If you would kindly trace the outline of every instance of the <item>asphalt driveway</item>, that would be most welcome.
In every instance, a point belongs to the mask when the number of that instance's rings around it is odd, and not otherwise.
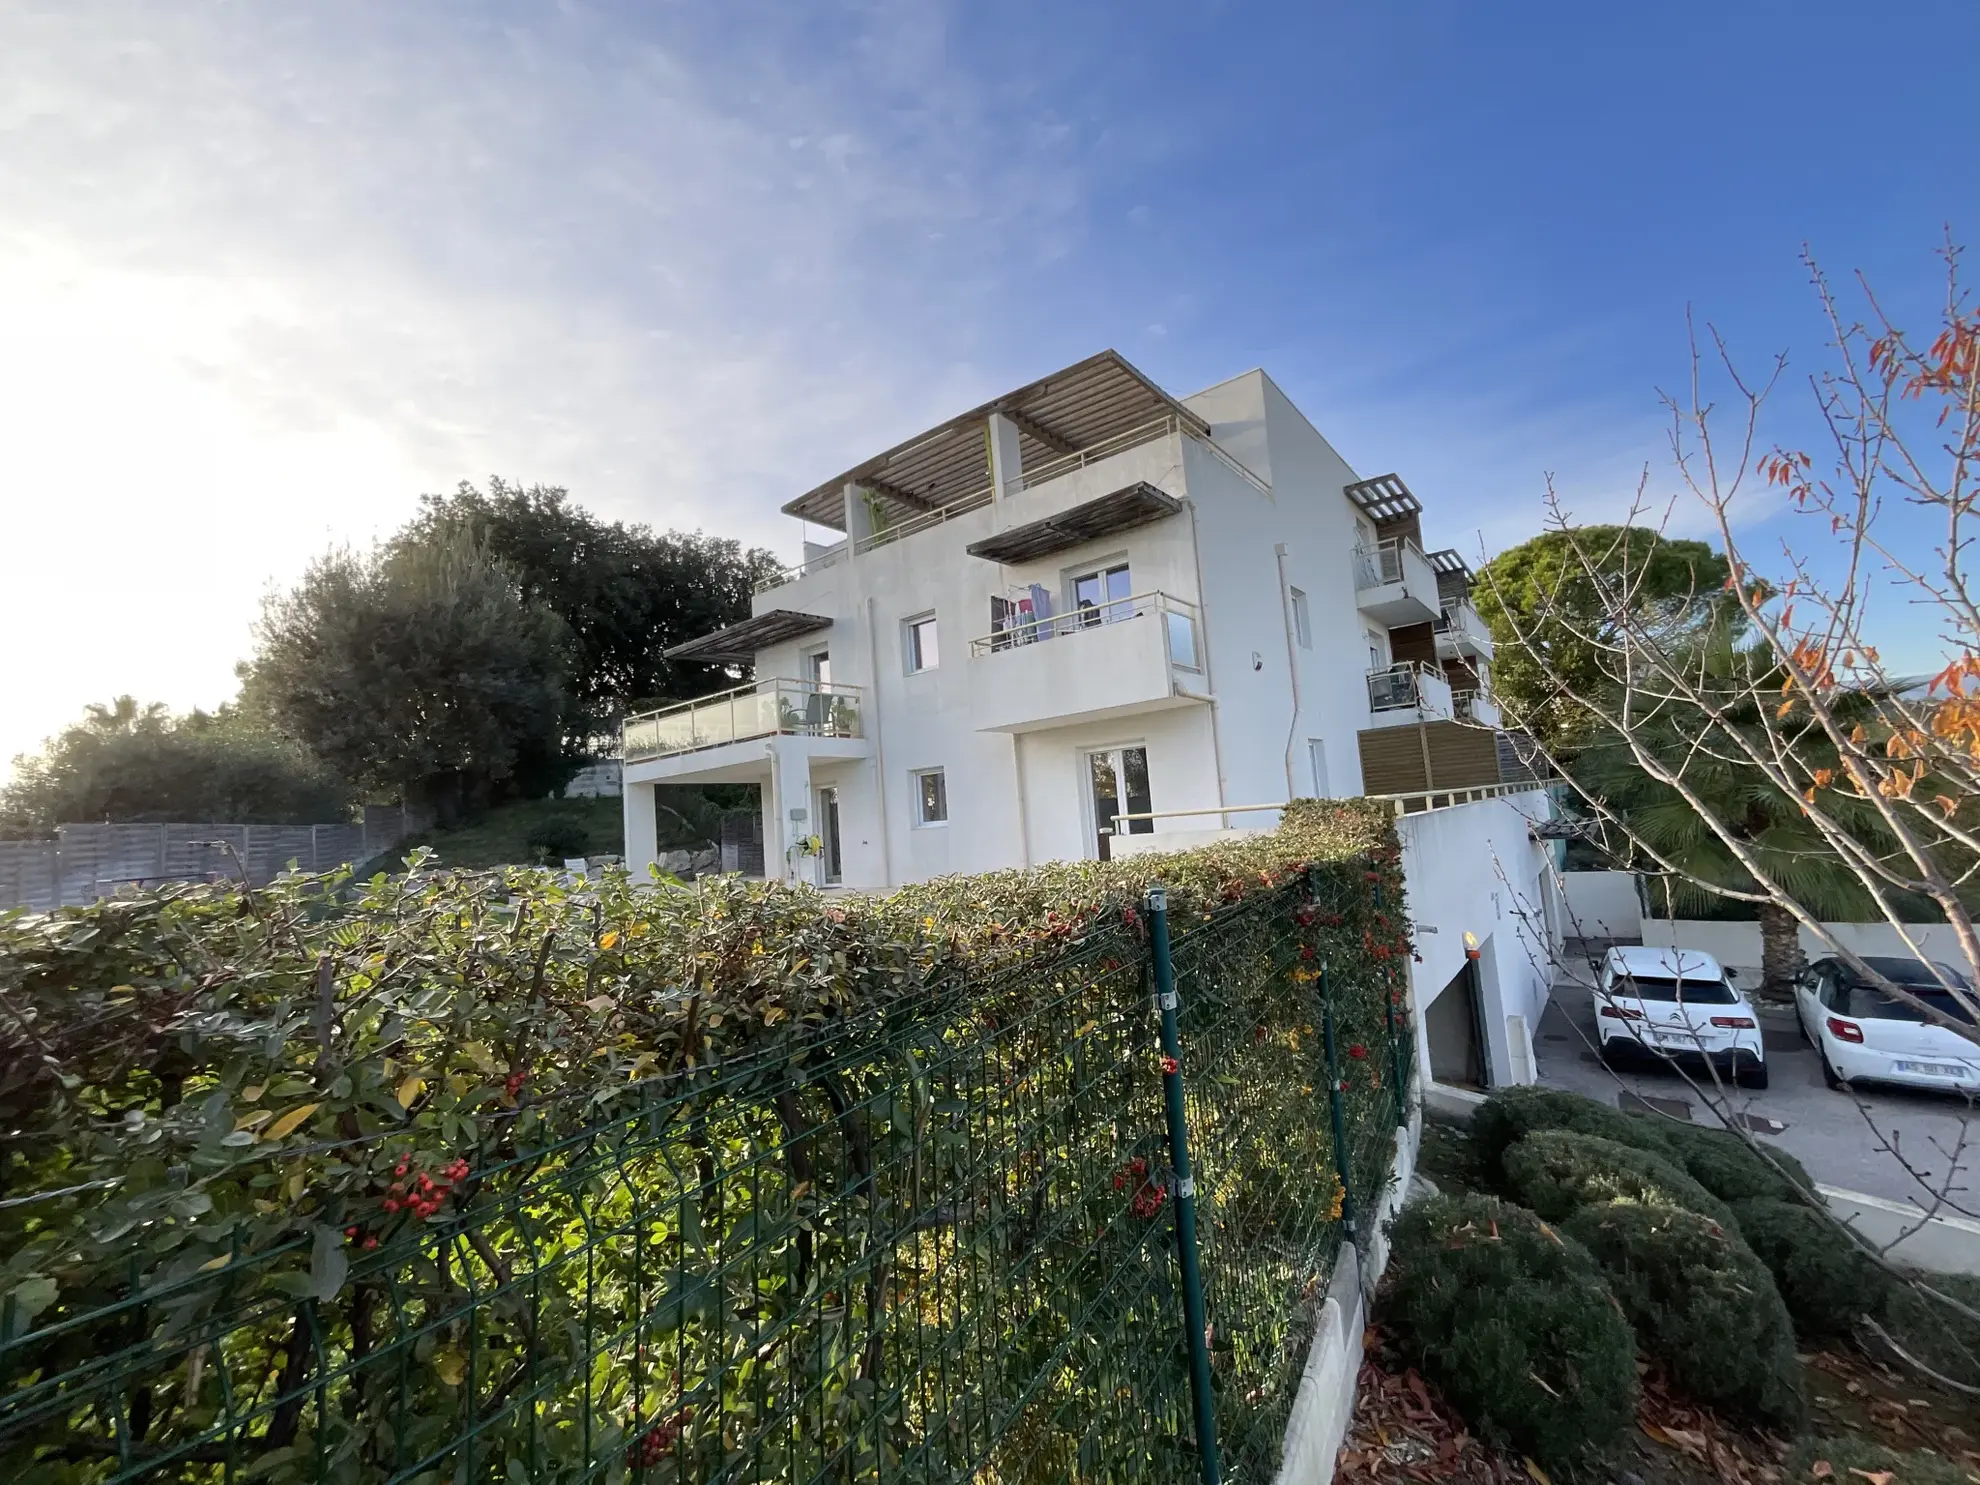
[[[1956,1096],[1891,1089],[1859,1090],[1855,1096],[1825,1087],[1816,1053],[1800,1038],[1792,1010],[1760,1009],[1770,1080],[1768,1090],[1727,1089],[1733,1107],[1759,1137],[1798,1157],[1819,1183],[1893,1200],[1930,1205],[1925,1189],[1906,1170],[1906,1164],[1925,1174],[1936,1188],[1951,1172],[1949,1215],[1980,1215],[1980,1111]],[[1540,1082],[1591,1096],[1613,1106],[1638,1107],[1631,1099],[1660,1099],[1663,1111],[1716,1127],[1718,1120],[1674,1069],[1653,1065],[1612,1074],[1597,1060],[1595,1020],[1588,988],[1557,982],[1534,1039]]]

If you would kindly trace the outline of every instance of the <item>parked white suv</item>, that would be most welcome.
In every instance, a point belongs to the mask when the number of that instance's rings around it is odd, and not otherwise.
[[[1980,1093],[1980,1046],[1947,1028],[1929,1023],[1916,1008],[1894,1001],[1871,986],[1841,961],[1831,958],[1812,963],[1796,981],[1796,1002],[1803,1033],[1821,1055],[1823,1075],[1831,1088],[1855,1081],[1874,1081],[1973,1094]],[[1902,986],[1953,1019],[1970,1023],[1972,1019],[1934,977],[1932,966],[1902,957],[1871,957],[1864,960],[1888,981]],[[1970,982],[1942,964],[1936,968],[1961,987]]]
[[[1747,1088],[1766,1088],[1768,1075],[1758,1016],[1746,997],[1732,983],[1733,976],[1710,955],[1687,949],[1619,947],[1608,950],[1593,997],[1602,1061],[1612,1066],[1650,1057],[1696,1065],[1706,1060]]]

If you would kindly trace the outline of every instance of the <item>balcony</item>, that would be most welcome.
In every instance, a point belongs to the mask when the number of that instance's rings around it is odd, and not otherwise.
[[[1391,629],[1434,621],[1440,616],[1441,607],[1435,570],[1415,541],[1402,537],[1386,540],[1371,548],[1355,549],[1357,604],[1360,610]]]
[[[1463,690],[1452,693],[1455,719],[1474,726],[1497,729],[1501,726],[1501,714],[1499,708],[1480,690]]]
[[[723,747],[729,744],[782,735],[835,739],[861,738],[861,692],[856,686],[785,679],[767,679],[706,698],[627,718],[622,727],[622,758],[627,764]]]
[[[1017,733],[1203,703],[1208,699],[1200,618],[1195,604],[1153,591],[1057,615],[1012,624],[971,642],[969,686],[976,730]]]
[[[1468,599],[1444,599],[1434,627],[1437,652],[1440,659],[1493,659],[1494,643],[1486,624]]]
[[[1367,687],[1372,729],[1411,724],[1420,722],[1452,719],[1454,712],[1451,686],[1440,673],[1414,662],[1403,662],[1367,673]]]

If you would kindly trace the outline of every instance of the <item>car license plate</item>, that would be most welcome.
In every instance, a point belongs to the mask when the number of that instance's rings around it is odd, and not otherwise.
[[[1947,1077],[1973,1080],[1974,1071],[1967,1066],[1959,1064],[1926,1063],[1906,1061],[1896,1061],[1893,1066],[1899,1072],[1925,1076]]]

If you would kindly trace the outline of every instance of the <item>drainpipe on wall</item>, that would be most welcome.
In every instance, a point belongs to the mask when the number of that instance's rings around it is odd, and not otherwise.
[[[1285,777],[1288,801],[1299,796],[1294,777],[1294,750],[1302,707],[1297,669],[1296,646],[1285,565],[1287,549],[1284,543],[1277,543],[1274,548],[1276,561],[1292,701],[1292,708],[1284,756]]]

